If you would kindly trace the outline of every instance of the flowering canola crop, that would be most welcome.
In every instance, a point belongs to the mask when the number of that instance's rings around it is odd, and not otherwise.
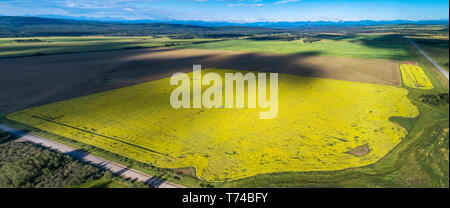
[[[81,142],[88,144],[143,162],[166,168],[194,167],[198,177],[210,181],[220,181],[233,180],[265,173],[292,171],[330,171],[363,166],[375,163],[391,151],[406,136],[407,131],[399,125],[389,121],[389,117],[416,117],[419,113],[417,109],[407,98],[407,90],[392,86],[349,82],[344,81],[279,74],[279,110],[277,118],[269,120],[259,119],[259,113],[265,109],[228,109],[224,108],[208,109],[174,109],[170,106],[169,99],[172,90],[178,86],[169,86],[170,77],[163,79],[32,108],[10,114],[8,118]],[[364,155],[348,154],[359,146],[367,146],[371,149]],[[224,76],[224,72],[237,72],[232,70],[210,70],[202,70],[202,73],[217,72]]]
[[[431,82],[420,66],[407,64],[403,64],[400,66],[403,82],[406,86],[413,88],[422,89],[432,89],[434,88]]]

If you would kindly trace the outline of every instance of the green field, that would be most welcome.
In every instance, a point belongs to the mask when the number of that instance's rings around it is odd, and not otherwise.
[[[221,41],[191,45],[181,47],[190,48],[203,49],[224,50],[235,51],[254,52],[292,54],[321,55],[330,56],[366,58],[392,59],[399,60],[409,60],[410,58],[404,39],[399,39],[395,36],[391,36],[346,36],[324,39],[320,41],[311,43],[304,43],[300,40],[294,41],[272,41],[250,40],[248,39]]]
[[[85,52],[96,51],[115,50],[141,48],[161,47],[168,46],[190,44],[198,42],[212,41],[215,39],[177,39],[144,37],[97,37],[51,37],[19,38],[0,38],[0,58],[24,56],[32,56],[64,53]],[[30,39],[37,39],[43,42],[18,42],[14,40],[28,40]]]

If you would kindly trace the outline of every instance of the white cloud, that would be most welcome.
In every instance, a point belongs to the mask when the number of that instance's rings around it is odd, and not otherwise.
[[[300,2],[302,0],[280,0],[282,1],[278,1],[274,3],[276,5],[281,4],[292,3],[296,2]]]
[[[228,4],[229,7],[262,7],[265,5],[263,4]]]

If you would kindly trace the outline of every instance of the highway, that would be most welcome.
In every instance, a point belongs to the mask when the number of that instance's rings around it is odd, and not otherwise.
[[[0,124],[0,130],[11,133],[19,138],[14,142],[30,142],[59,152],[65,154],[69,155],[74,158],[80,161],[103,169],[112,172],[113,174],[127,178],[135,179],[136,181],[140,181],[145,183],[155,188],[186,188],[180,185],[168,182],[133,169],[128,168],[118,163],[110,161],[76,149],[63,144],[34,135],[30,133],[25,132],[3,124]]]

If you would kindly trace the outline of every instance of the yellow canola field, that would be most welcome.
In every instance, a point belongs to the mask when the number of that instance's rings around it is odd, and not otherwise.
[[[259,113],[265,109],[173,109],[169,103],[170,93],[178,86],[170,86],[168,78],[37,107],[32,108],[10,114],[8,118],[78,141],[95,146],[143,162],[166,168],[194,167],[198,177],[210,181],[221,181],[234,180],[259,174],[292,171],[329,171],[364,166],[375,163],[391,151],[406,135],[407,131],[399,125],[389,121],[389,117],[403,117],[412,118],[418,116],[418,110],[407,98],[407,90],[393,86],[358,83],[328,79],[279,74],[279,111],[277,119],[267,120],[259,120]],[[347,153],[353,149],[368,144],[371,152],[360,157]],[[202,73],[217,72],[224,76],[224,72],[237,72],[233,70],[203,70]]]
[[[400,66],[403,82],[406,86],[413,88],[422,89],[432,89],[434,88],[431,82],[420,66],[407,64],[403,64]]]

